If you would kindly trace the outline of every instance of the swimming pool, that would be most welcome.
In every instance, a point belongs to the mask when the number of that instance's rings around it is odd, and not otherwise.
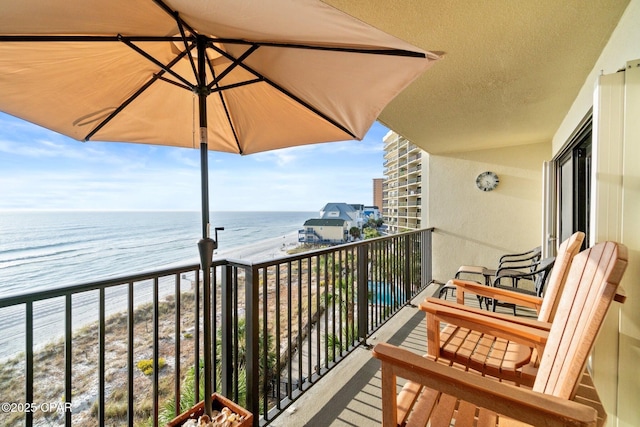
[[[398,304],[404,294],[401,285],[394,285],[380,282],[368,281],[368,299],[371,304],[375,304],[389,306],[396,304]]]

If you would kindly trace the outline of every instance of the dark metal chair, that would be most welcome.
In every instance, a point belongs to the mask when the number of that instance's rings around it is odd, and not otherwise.
[[[466,265],[460,266],[454,277],[456,279],[460,279],[468,275],[476,277],[483,281],[473,280],[479,283],[483,283],[487,286],[492,286],[495,277],[498,271],[504,271],[508,269],[520,269],[522,265],[527,265],[532,272],[535,268],[536,264],[541,259],[541,247],[539,246],[530,250],[519,253],[504,254],[499,259],[497,269],[492,269],[482,266],[474,266]],[[455,286],[448,283],[439,290],[438,297],[447,299],[449,289],[455,293]],[[481,309],[484,301],[488,311],[491,300],[478,296],[478,301]],[[516,271],[514,274],[520,273],[520,271]]]
[[[514,265],[500,268],[496,271],[493,286],[497,288],[509,289],[518,292],[542,297],[545,285],[549,277],[555,261],[555,257],[548,257],[532,264]],[[492,304],[494,313],[497,305],[505,306],[512,306],[514,311],[514,316],[516,313],[516,305],[509,303],[500,303],[494,298]],[[521,280],[527,280],[533,283],[533,289],[523,288],[519,286]],[[511,283],[507,285],[504,283],[507,279]]]

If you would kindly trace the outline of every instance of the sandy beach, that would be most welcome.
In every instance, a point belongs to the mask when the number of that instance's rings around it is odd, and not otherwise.
[[[239,247],[226,250],[222,249],[218,250],[214,253],[214,259],[237,259],[254,262],[258,262],[282,257],[287,255],[287,250],[295,248],[298,243],[298,232],[296,231],[285,235],[263,240],[250,244]]]
[[[271,238],[234,248],[217,250],[214,254],[214,260],[229,259],[257,262],[283,257],[287,255],[287,250],[296,248],[298,233],[294,231],[285,235]],[[34,304],[34,345],[37,350],[49,342],[60,338],[64,330],[64,302],[62,298],[47,300],[46,304],[38,303]],[[24,350],[24,307],[19,306],[0,309],[0,321],[3,325],[0,337],[0,361],[13,356]],[[73,329],[78,329],[97,320],[97,293],[93,292],[74,296],[73,311]],[[125,288],[119,287],[107,290],[105,301],[106,317],[125,310],[127,306],[127,292]],[[152,301],[152,286],[136,286],[135,304],[138,305]],[[159,289],[161,299],[174,293],[174,282],[163,283],[161,279]],[[175,263],[175,266],[199,263],[198,257],[194,259]],[[181,285],[184,291],[188,291],[191,287],[191,281],[188,277]]]

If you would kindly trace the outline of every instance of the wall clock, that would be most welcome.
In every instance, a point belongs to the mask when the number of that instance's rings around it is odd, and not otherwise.
[[[485,191],[490,191],[494,190],[497,186],[499,182],[499,179],[496,173],[490,171],[486,171],[478,175],[476,179],[476,185],[480,190]]]

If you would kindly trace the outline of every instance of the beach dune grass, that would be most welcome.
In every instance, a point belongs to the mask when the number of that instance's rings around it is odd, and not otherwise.
[[[98,405],[97,401],[98,329],[97,323],[92,323],[78,329],[73,335],[73,425],[97,426]],[[127,313],[116,313],[105,320],[107,362],[105,372],[106,392],[105,417],[106,425],[119,426],[126,422],[128,403],[126,388]],[[138,359],[134,379],[135,397],[134,401],[135,425],[144,426],[149,425],[152,412],[152,380],[149,376],[153,373],[152,342],[153,306],[149,303],[139,305],[135,311],[135,353]],[[60,338],[45,345],[34,353],[34,402],[64,401],[64,342]],[[159,313],[160,335],[165,338],[161,348],[160,368],[159,399],[164,419],[173,414],[173,365],[175,361],[171,358],[175,333],[175,298],[170,296],[159,303]],[[12,402],[18,396],[24,396],[24,354],[20,354],[0,364],[0,401]],[[194,324],[194,292],[181,293],[182,329],[187,329]],[[193,360],[193,334],[181,332],[181,360]],[[8,427],[24,425],[24,413],[0,415],[0,425]],[[269,347],[269,364],[263,374],[271,377],[279,375],[274,371],[275,349],[273,335],[267,339]],[[63,422],[63,415],[54,413],[40,414],[35,413],[34,420],[45,417],[52,426]],[[194,404],[188,393],[193,394],[193,385],[187,381],[183,386],[182,406]],[[239,388],[241,400],[246,386],[244,382],[244,367],[239,370]],[[295,290],[293,298],[303,297],[303,311],[308,310],[306,297]],[[291,325],[291,333],[297,333],[297,323]],[[275,316],[275,306],[270,312]],[[280,310],[281,317],[287,311]],[[297,301],[291,305],[297,308]],[[268,329],[273,334],[273,326]],[[190,371],[183,368],[182,372]]]
[[[78,329],[73,335],[72,360],[73,366],[72,377],[73,425],[98,426],[96,417],[98,410],[96,385],[98,381],[98,323],[91,323]],[[119,426],[126,421],[128,399],[126,390],[127,330],[127,313],[117,313],[105,319],[105,351],[106,367],[105,371],[106,393],[105,417],[107,425]],[[134,353],[144,369],[134,372],[135,408],[136,424],[146,423],[152,411],[151,379],[147,376],[153,372],[152,349],[152,322],[153,310],[150,302],[139,305],[135,311]],[[34,352],[34,402],[64,402],[64,342],[60,338],[45,345]],[[13,402],[20,396],[25,396],[24,354],[19,354],[0,364],[0,401]],[[160,334],[164,337],[174,337],[174,329],[175,298],[171,296],[159,303]],[[182,321],[186,325],[193,324],[195,299],[191,291],[181,294]],[[159,391],[160,399],[169,398],[173,392],[173,370],[160,369]],[[23,425],[25,416],[21,413],[0,414],[0,425],[8,427]],[[45,416],[49,425],[57,425],[64,422],[63,414],[54,412],[35,412],[34,422]],[[193,339],[184,338],[181,343],[181,358],[188,360],[193,353]],[[161,352],[167,355],[159,360],[159,366],[171,364],[168,355],[172,354],[172,343],[161,346]],[[152,367],[149,372],[149,359]]]
[[[151,375],[154,371],[154,359],[152,358],[150,359],[143,359],[138,361],[136,365],[141,372],[146,375]],[[158,360],[158,368],[161,369],[166,365],[166,359],[161,356]]]
[[[280,368],[284,369],[300,343],[319,319],[326,323],[327,316],[324,312],[330,310],[329,321],[347,321],[353,324],[355,292],[353,279],[342,280],[343,275],[355,272],[357,261],[353,252],[346,251],[327,257],[313,257],[300,262],[279,263],[267,268],[259,276],[260,301],[267,303],[266,338],[261,339],[268,344],[269,361],[262,374],[266,384],[282,375],[273,366],[276,354],[280,354]],[[174,400],[174,340],[176,335],[181,336],[181,384],[194,364],[195,297],[193,290],[180,294],[180,325],[175,322],[176,297],[170,296],[159,302],[159,352],[166,362],[165,368],[159,371],[159,401],[161,409]],[[73,392],[73,425],[96,426],[97,403],[98,323],[92,323],[77,330],[73,336]],[[122,425],[126,420],[127,393],[121,390],[126,390],[127,372],[127,330],[128,318],[126,313],[117,313],[106,318],[105,382],[106,404],[105,413],[106,425]],[[34,401],[64,401],[64,343],[58,339],[37,351],[34,360],[36,376],[34,383]],[[149,302],[137,305],[134,315],[134,363],[149,359],[153,353],[153,307]],[[24,396],[24,355],[6,361],[0,365],[0,401],[13,401],[18,396]],[[152,378],[137,368],[134,373],[135,425],[148,425],[152,410]],[[346,332],[338,325],[331,353],[349,346],[355,329],[351,325]],[[0,425],[10,426],[23,424],[21,417],[0,419]],[[239,268],[237,280],[239,296],[244,295],[245,276]],[[187,394],[192,393],[193,385],[184,385],[181,400],[188,402]],[[62,422],[62,414],[47,414],[52,425]],[[244,301],[239,300],[237,310],[244,310]],[[243,386],[244,375],[239,375],[239,389]],[[218,286],[217,300],[219,306],[222,300]],[[264,311],[260,310],[260,325],[263,321]]]

